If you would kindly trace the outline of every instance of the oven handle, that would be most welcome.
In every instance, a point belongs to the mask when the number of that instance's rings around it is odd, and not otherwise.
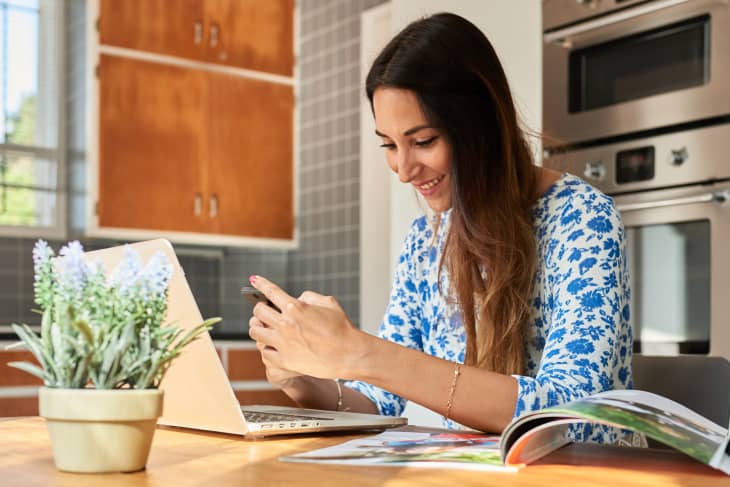
[[[643,15],[653,13],[660,10],[689,2],[691,0],[660,0],[625,10],[589,21],[584,22],[578,25],[568,27],[544,34],[544,44],[557,43],[566,47],[570,47],[570,43],[566,44],[564,41],[569,38],[608,26],[626,21]],[[721,3],[725,3],[728,0],[725,0]]]
[[[620,204],[615,206],[620,213],[648,209],[652,209],[672,206],[693,204],[710,203],[712,202],[721,204],[730,200],[730,190],[722,190],[724,191],[711,192],[704,194],[695,196],[671,199],[642,203]]]

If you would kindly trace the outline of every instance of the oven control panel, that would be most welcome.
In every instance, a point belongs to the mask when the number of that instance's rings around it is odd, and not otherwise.
[[[557,152],[545,151],[543,161],[545,167],[577,175],[607,194],[619,194],[691,184],[730,180],[730,166],[728,162],[728,142],[730,138],[730,116],[728,121],[705,127],[685,131],[673,132],[650,137]]]
[[[647,147],[633,148],[616,152],[615,163],[616,184],[623,184],[650,180],[654,178],[655,172],[655,150],[653,146],[645,146]]]

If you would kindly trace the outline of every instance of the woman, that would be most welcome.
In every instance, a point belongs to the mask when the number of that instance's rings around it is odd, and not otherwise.
[[[271,383],[282,388],[295,402],[307,407],[399,415],[407,398],[441,414],[450,428],[460,425],[498,433],[517,415],[605,390],[630,387],[631,338],[628,279],[625,266],[623,226],[611,200],[579,179],[535,166],[525,136],[519,127],[508,84],[496,54],[485,36],[467,20],[452,14],[438,14],[410,24],[387,45],[375,61],[367,77],[367,92],[388,164],[403,183],[414,184],[435,216],[415,220],[405,241],[379,339],[356,329],[333,298],[307,291],[297,300],[260,276],[252,276],[250,281],[283,311],[257,304],[250,322],[250,336],[257,341]],[[608,440],[605,432],[586,430],[585,439]]]

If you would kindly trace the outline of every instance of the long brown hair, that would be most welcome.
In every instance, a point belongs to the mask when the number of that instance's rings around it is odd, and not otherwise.
[[[465,363],[506,374],[521,374],[525,370],[526,334],[537,256],[531,209],[537,198],[537,180],[532,154],[519,122],[505,74],[494,49],[481,31],[467,20],[454,14],[442,13],[413,22],[389,42],[373,63],[366,80],[367,95],[372,105],[375,90],[380,87],[393,87],[411,90],[415,93],[429,123],[445,134],[452,147],[451,176],[451,222],[439,269],[447,268],[452,290],[461,307],[466,336]]]

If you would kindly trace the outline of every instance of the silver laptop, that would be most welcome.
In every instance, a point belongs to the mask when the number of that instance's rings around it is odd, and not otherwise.
[[[173,363],[160,386],[165,391],[163,413],[157,424],[255,437],[323,431],[383,429],[407,424],[407,418],[273,406],[240,406],[218,356],[211,337],[207,333],[191,343]],[[167,255],[174,268],[168,291],[168,308],[166,320],[186,329],[191,329],[202,322],[202,317],[171,244],[165,238],[136,243],[131,245],[142,257],[145,262],[154,254],[159,251]],[[109,272],[123,257],[123,246],[86,253],[89,259],[102,261]]]

